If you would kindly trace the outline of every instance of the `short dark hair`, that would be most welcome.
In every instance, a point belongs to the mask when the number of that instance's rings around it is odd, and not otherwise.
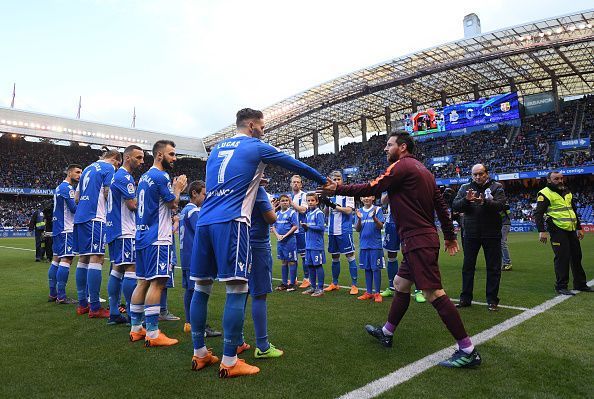
[[[126,147],[124,151],[124,155],[127,155],[131,153],[131,152],[135,150],[139,150],[143,151],[142,148],[136,145],[131,145],[127,147]]]
[[[285,198],[289,200],[290,200],[290,197],[286,194],[282,194],[279,196],[279,200],[283,200],[281,199]]]
[[[554,174],[560,174],[561,172],[557,170],[552,170],[554,171],[549,171],[551,172],[547,173],[547,179],[550,179],[553,173]]]
[[[168,145],[170,145],[175,148],[175,144],[173,141],[169,140],[160,140],[156,142],[155,142],[152,149],[152,153],[155,158],[157,154],[160,150],[161,150]]]
[[[237,127],[241,127],[245,125],[245,121],[256,119],[263,119],[263,115],[262,111],[256,110],[249,108],[246,108],[239,110],[236,115],[236,125]]]
[[[200,180],[194,180],[196,181],[192,181],[188,186],[188,194],[191,198],[191,194],[194,190],[195,191],[199,194],[205,186],[205,185],[204,181]]]
[[[306,195],[306,197],[314,197],[319,201],[318,195],[314,192],[308,192]]]
[[[115,158],[119,160],[120,162],[122,159],[122,157],[119,151],[111,149],[111,150],[106,147],[104,147],[104,151],[101,156],[101,159],[111,159]]]
[[[407,150],[410,154],[414,154],[415,152],[416,146],[414,140],[411,135],[407,132],[405,131],[399,130],[392,133],[391,133],[389,137],[395,137],[397,145],[407,144]]]
[[[83,169],[81,165],[77,164],[72,163],[74,164],[69,164],[66,170],[68,172],[72,170],[77,168],[79,169]]]

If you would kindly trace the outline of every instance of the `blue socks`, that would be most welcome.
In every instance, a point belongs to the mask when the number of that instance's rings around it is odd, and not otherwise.
[[[356,261],[354,257],[350,259],[347,258],[352,282],[352,285],[357,285],[358,277],[358,270]]]
[[[195,285],[190,307],[190,317],[193,345],[195,350],[205,347],[205,330],[207,315],[207,306],[212,286],[203,286]]]
[[[372,294],[373,292],[373,281],[374,273],[373,271],[369,269],[365,269],[365,275],[366,291],[368,294]]]
[[[281,264],[281,282],[286,285],[288,282],[288,268],[287,264],[283,264],[282,266]]]
[[[126,303],[126,309],[129,315],[131,310],[130,311],[131,298],[137,283],[136,272],[125,272],[124,277],[122,284],[122,290]]]
[[[153,304],[149,305],[145,305],[144,309],[147,337],[155,339],[158,335],[158,331],[159,329],[158,325],[158,321],[160,310],[159,304]]]
[[[291,264],[287,267],[289,267],[289,280],[290,284],[295,284],[295,283],[297,279],[297,264],[295,263],[296,264]]]
[[[310,266],[308,267],[309,271],[309,278],[311,285],[311,287],[315,289],[316,287],[316,270],[314,266]]]
[[[161,293],[160,307],[160,311],[164,313],[166,313],[167,309],[168,309],[167,302],[167,288],[164,288]]]
[[[338,285],[338,281],[340,273],[340,260],[332,260],[331,268],[332,272],[332,283],[336,285]]]
[[[304,279],[308,279],[309,277],[309,266],[305,264],[305,258],[304,256],[300,256],[300,260],[301,259],[304,276]]]
[[[398,271],[398,263],[397,258],[392,259],[388,257],[387,267],[387,271],[389,282],[389,288],[393,289],[393,281]]]
[[[107,288],[109,301],[110,312],[110,316],[116,316],[120,315],[119,307],[122,285],[122,273],[112,269],[108,282]]]
[[[48,272],[49,294],[52,297],[57,297],[57,276],[56,276],[58,269],[58,264],[53,261],[52,261],[50,266],[49,267]]]
[[[256,339],[256,345],[259,350],[263,351],[267,351],[270,347],[268,339],[267,328],[267,306],[266,295],[261,295],[263,296],[258,296],[252,299],[252,318],[254,323],[254,327]]]
[[[316,271],[317,287],[318,289],[322,289],[324,288],[324,284],[325,274],[324,269],[322,265],[320,265],[315,267]]]
[[[88,290],[90,298],[90,310],[95,311],[99,310],[101,306],[99,300],[100,289],[102,280],[102,264],[96,263],[90,263],[88,266],[87,282],[88,286]]]
[[[247,292],[238,293],[236,292],[229,292],[230,289],[236,289],[242,286],[227,286],[226,300],[224,309],[223,320],[224,341],[223,354],[224,356],[235,357],[237,353],[237,346],[242,343],[242,332],[243,328],[246,302],[247,296]]]
[[[57,289],[57,297],[62,300],[66,298],[66,292],[65,290],[69,275],[69,271],[70,265],[65,262],[60,262],[56,275],[57,285],[56,283]]]
[[[88,301],[87,296],[88,298],[87,284],[88,264],[82,263],[79,261],[77,265],[75,276],[77,289],[77,295],[79,303],[79,306],[84,307],[88,307]]]
[[[373,278],[375,293],[380,293],[381,285],[381,269],[378,269],[373,271]]]
[[[131,326],[135,329],[140,330],[142,326],[142,319],[144,312],[144,306],[143,302],[138,304],[130,304],[130,316]]]
[[[190,315],[190,311],[192,298],[194,293],[194,289],[185,289],[183,299],[184,303],[185,319],[186,323],[190,323],[191,316]]]

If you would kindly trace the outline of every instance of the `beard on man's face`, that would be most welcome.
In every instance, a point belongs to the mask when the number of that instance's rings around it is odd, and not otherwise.
[[[173,168],[173,163],[170,162],[164,159],[162,161],[162,165],[164,170],[172,170]]]

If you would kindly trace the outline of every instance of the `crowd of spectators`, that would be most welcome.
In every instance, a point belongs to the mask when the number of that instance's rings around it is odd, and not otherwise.
[[[18,196],[7,196],[0,199],[0,228],[23,228],[28,226],[32,213],[36,209],[38,204],[47,200],[47,198]]]

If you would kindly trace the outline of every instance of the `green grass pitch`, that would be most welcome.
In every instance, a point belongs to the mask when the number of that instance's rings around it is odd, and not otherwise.
[[[192,348],[190,335],[182,333],[183,321],[161,323],[161,330],[181,341],[176,347],[147,349],[140,343],[129,343],[126,326],[107,326],[105,321],[76,316],[74,306],[59,306],[47,302],[47,263],[34,263],[34,252],[6,248],[34,248],[32,239],[5,239],[0,240],[0,397],[66,397],[70,398],[135,397],[206,397],[210,398],[301,397],[332,398],[353,390],[454,343],[430,304],[411,303],[408,313],[397,330],[393,349],[382,348],[363,331],[363,324],[385,322],[390,301],[379,304],[358,301],[344,289],[316,299],[295,293],[275,292],[269,295],[269,335],[272,343],[285,350],[285,357],[272,360],[254,360],[252,351],[240,356],[262,368],[259,375],[230,380],[217,379],[217,366],[194,372],[190,371]],[[482,366],[474,370],[451,370],[434,367],[382,395],[388,397],[497,398],[501,397],[570,398],[593,397],[594,390],[594,294],[584,293],[570,299],[481,345]],[[551,248],[538,243],[536,234],[516,233],[509,236],[514,271],[503,273],[500,292],[501,304],[531,308],[555,296]],[[470,334],[476,334],[522,312],[508,308],[492,314],[483,306],[474,306],[460,311]],[[462,253],[450,258],[442,253],[440,260],[443,282],[451,298],[458,298],[461,282]],[[208,323],[220,329],[224,298],[224,286],[216,283],[209,307]],[[594,279],[594,235],[587,235],[582,244],[586,272],[589,279]],[[182,291],[178,270],[176,288],[169,291],[169,306],[175,314],[183,316]],[[479,258],[475,283],[475,300],[484,302],[485,269],[483,260]],[[245,327],[246,342],[254,344],[249,302]],[[222,353],[222,338],[206,341],[216,354]],[[343,258],[341,284],[349,286],[349,273]],[[67,287],[69,296],[76,297],[73,269]],[[108,270],[106,265],[101,296],[106,297]],[[280,263],[275,260],[274,275],[280,277]],[[329,257],[326,267],[326,283],[330,280]],[[359,287],[365,284],[361,272]],[[382,287],[387,285],[385,271]]]

